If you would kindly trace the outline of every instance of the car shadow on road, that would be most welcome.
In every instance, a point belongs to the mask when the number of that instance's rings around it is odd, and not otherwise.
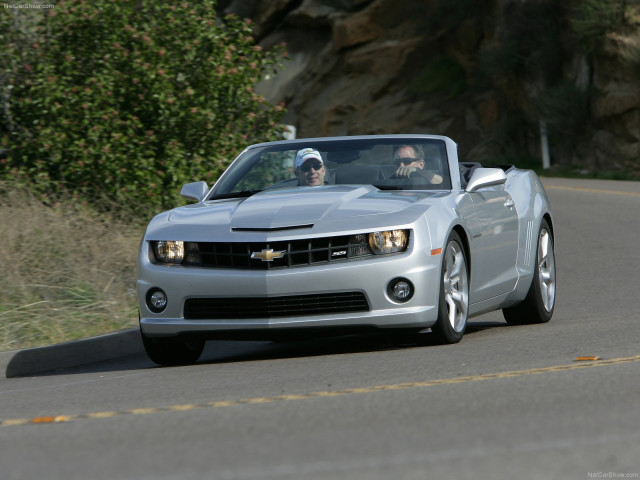
[[[198,364],[216,364],[320,356],[399,350],[427,347],[447,347],[437,343],[431,333],[411,334],[391,332],[350,335],[278,342],[260,342],[214,341],[208,342]],[[465,337],[472,337],[480,332],[492,329],[506,327],[506,322],[469,322]]]
[[[430,333],[416,334],[388,333],[380,333],[358,334],[278,342],[262,341],[208,341],[197,365],[209,365],[309,357],[314,357],[400,350],[419,348],[446,348],[448,345],[437,345]],[[76,374],[118,372],[162,368],[153,362],[143,353],[115,359],[51,371],[37,372],[37,376],[71,375]],[[467,341],[482,332],[498,328],[507,327],[506,323],[489,321],[491,322],[469,322],[465,336]]]

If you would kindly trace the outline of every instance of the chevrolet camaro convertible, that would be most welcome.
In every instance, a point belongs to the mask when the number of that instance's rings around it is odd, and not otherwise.
[[[486,167],[477,163],[459,161],[456,144],[448,137],[429,135],[374,135],[289,140],[251,145],[240,154],[211,189],[205,182],[187,183],[180,193],[194,203],[156,215],[147,228],[139,250],[137,288],[142,339],[149,358],[162,366],[197,362],[207,339],[282,340],[370,332],[405,332],[440,343],[456,343],[462,339],[469,317],[501,309],[508,324],[544,323],[551,320],[555,299],[554,222],[547,196],[535,173],[510,166]]]

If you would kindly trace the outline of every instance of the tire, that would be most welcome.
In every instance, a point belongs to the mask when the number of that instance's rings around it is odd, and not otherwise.
[[[543,220],[539,232],[536,253],[536,265],[531,285],[526,297],[521,303],[515,306],[503,309],[503,315],[506,321],[510,325],[538,324],[548,322],[552,317],[555,305],[556,281],[554,246],[551,230],[546,220]]]
[[[141,332],[142,341],[146,352],[148,356],[153,362],[163,366],[167,366],[186,365],[195,363],[200,356],[204,348],[205,340],[172,337],[170,338],[151,338],[146,336]]]
[[[466,330],[469,306],[469,280],[466,253],[459,235],[455,231],[450,233],[443,255],[440,284],[440,294],[438,310],[438,319],[432,330],[433,341],[440,344],[451,344],[459,342],[462,338]]]

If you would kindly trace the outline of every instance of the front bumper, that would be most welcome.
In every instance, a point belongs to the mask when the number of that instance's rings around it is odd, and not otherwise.
[[[404,253],[335,264],[272,270],[244,270],[177,267],[154,264],[149,261],[148,246],[144,241],[139,258],[137,288],[142,332],[149,337],[172,336],[186,334],[204,334],[210,336],[232,332],[249,332],[253,333],[283,331],[292,329],[369,327],[388,328],[426,328],[432,326],[437,319],[440,278],[441,255],[432,256],[429,250],[412,247]],[[369,305],[368,311],[255,318],[207,318],[192,320],[184,318],[184,306],[187,299],[200,298],[236,299],[350,292],[363,292]],[[414,295],[405,304],[391,299],[388,293],[389,282],[399,277],[409,280],[414,285]],[[160,313],[151,312],[146,303],[147,292],[153,288],[161,288],[167,295],[167,308]]]

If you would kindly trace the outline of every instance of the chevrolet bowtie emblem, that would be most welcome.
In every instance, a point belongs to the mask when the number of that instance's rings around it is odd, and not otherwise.
[[[260,252],[252,252],[251,257],[253,259],[260,259],[264,261],[270,262],[277,258],[283,258],[285,251],[275,251],[272,249],[264,249]]]

